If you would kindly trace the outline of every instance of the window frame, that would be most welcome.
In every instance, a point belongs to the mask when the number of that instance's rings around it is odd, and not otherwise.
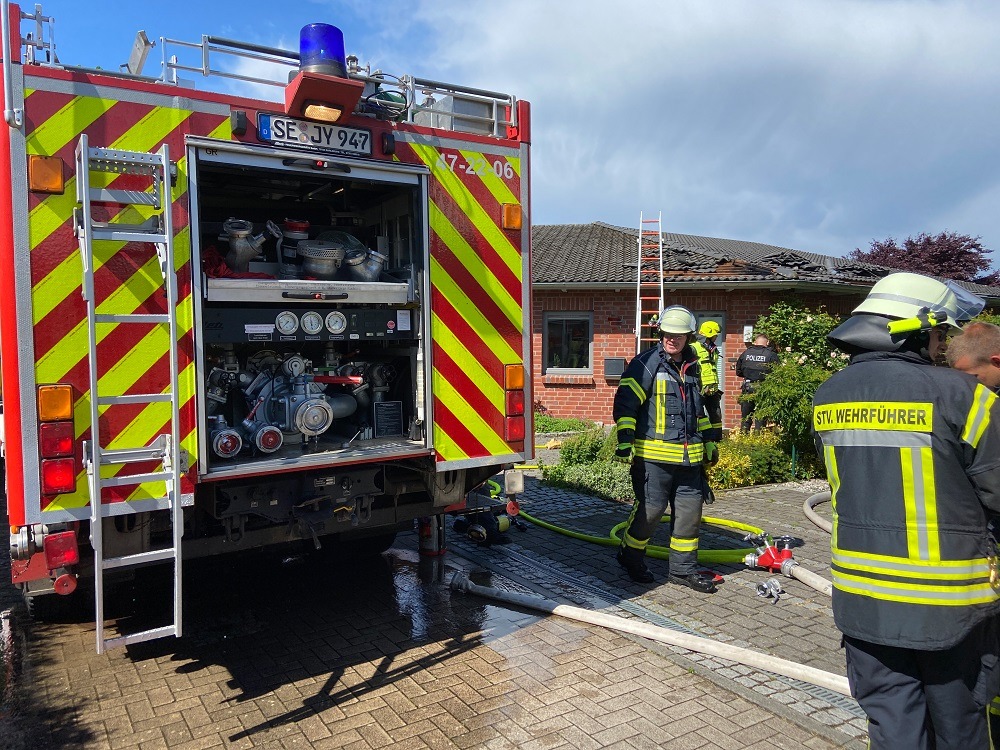
[[[594,317],[592,311],[554,311],[544,311],[542,326],[542,353],[541,362],[543,375],[593,375],[594,369]],[[549,335],[549,324],[554,321],[585,321],[588,329],[587,356],[588,366],[583,368],[557,367],[551,367],[547,365],[550,350]]]

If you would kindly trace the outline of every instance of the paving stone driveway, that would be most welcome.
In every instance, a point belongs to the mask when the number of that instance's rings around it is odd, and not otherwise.
[[[783,579],[788,595],[774,605],[755,595],[755,584],[774,576],[736,566],[718,568],[728,577],[718,595],[706,597],[669,585],[637,586],[620,574],[610,549],[531,526],[528,532],[509,531],[507,544],[483,548],[453,534],[444,561],[417,556],[415,534],[402,534],[392,551],[365,567],[321,556],[257,557],[194,562],[185,567],[185,637],[138,645],[99,656],[94,651],[94,627],[85,620],[29,625],[10,587],[0,585],[0,609],[11,608],[13,643],[4,650],[8,687],[0,704],[0,745],[7,750],[62,748],[513,748],[860,748],[864,722],[829,695],[812,694],[790,681],[577,622],[516,610],[447,588],[451,571],[466,570],[478,584],[538,593],[629,617],[645,617],[843,674],[843,659],[826,600],[799,582]],[[800,514],[802,501],[815,488],[784,485],[722,494],[710,512],[804,540],[795,556],[813,571],[828,575],[829,540]],[[580,531],[603,534],[626,516],[627,507],[549,488],[529,479],[522,505],[535,515]],[[160,609],[169,596],[160,581],[144,579],[119,591],[108,615],[123,618]],[[652,560],[651,569],[663,580],[667,563]],[[4,560],[0,578],[10,580]]]

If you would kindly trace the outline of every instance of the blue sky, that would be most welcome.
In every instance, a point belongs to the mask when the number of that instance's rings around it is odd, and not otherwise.
[[[347,50],[376,69],[508,92],[533,103],[533,220],[537,224],[601,221],[635,228],[641,213],[662,213],[666,231],[763,242],[838,256],[879,239],[948,230],[980,237],[1000,266],[1000,3],[990,0],[574,0],[508,0],[502,4],[472,0],[299,0],[293,3],[217,0],[133,3],[92,0],[43,0],[43,10],[56,18],[56,43],[63,63],[114,68],[126,61],[136,30],[196,43],[204,33],[294,49],[303,24],[326,21],[344,29]],[[158,74],[160,49],[154,49],[144,72]]]

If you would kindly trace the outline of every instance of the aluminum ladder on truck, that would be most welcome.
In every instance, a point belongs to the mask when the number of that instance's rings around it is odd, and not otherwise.
[[[83,264],[83,295],[87,305],[91,436],[84,449],[91,511],[91,542],[94,553],[97,652],[167,636],[181,636],[182,573],[180,551],[183,532],[183,513],[181,505],[181,478],[178,351],[177,279],[174,265],[171,208],[171,166],[167,144],[154,154],[90,147],[86,133],[80,139],[76,152],[77,200],[75,227]],[[135,324],[158,325],[168,328],[170,384],[168,392],[145,394],[106,394],[101,392],[98,353],[99,330],[106,333],[112,326]],[[96,311],[94,242],[138,243],[156,253],[166,299],[166,314],[101,314]],[[173,563],[173,621],[170,625],[106,639],[104,632],[104,575],[107,570],[133,567],[165,561]],[[166,489],[165,499],[172,528],[172,543],[167,547],[115,557],[105,557],[102,519],[113,515],[102,499],[103,488],[136,485],[147,482],[162,482]],[[99,422],[102,407],[163,402],[170,403],[170,429],[145,446],[108,448],[101,445]],[[149,219],[139,224],[96,221],[93,217],[93,204],[105,206],[109,212],[153,209]],[[124,174],[150,178],[149,190],[122,190],[94,186],[92,175],[103,185]],[[126,473],[131,465],[160,462],[159,472]],[[120,474],[102,477],[101,467],[121,466]]]
[[[648,219],[640,212],[637,272],[635,331],[636,337],[636,355],[658,340],[652,321],[657,319],[664,306],[663,257],[663,239],[661,225],[662,211],[653,219]]]

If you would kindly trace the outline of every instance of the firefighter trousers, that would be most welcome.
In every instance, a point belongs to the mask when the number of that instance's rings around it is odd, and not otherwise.
[[[974,628],[963,641],[949,649],[930,651],[880,645],[848,637],[844,638],[848,676],[852,694],[868,716],[869,746],[871,750],[992,750],[988,721],[988,705],[1000,688],[1000,667],[997,662],[1000,649],[1000,630],[996,619],[990,618]]]
[[[684,576],[696,572],[699,531],[705,487],[702,466],[687,466],[650,462],[640,458],[634,458],[631,467],[631,478],[636,498],[623,539],[624,555],[636,561],[641,560],[649,541],[668,507],[671,515],[670,574]]]
[[[721,401],[724,394],[720,391],[710,395],[703,395],[702,400],[708,417],[712,427],[721,431],[723,422]]]

